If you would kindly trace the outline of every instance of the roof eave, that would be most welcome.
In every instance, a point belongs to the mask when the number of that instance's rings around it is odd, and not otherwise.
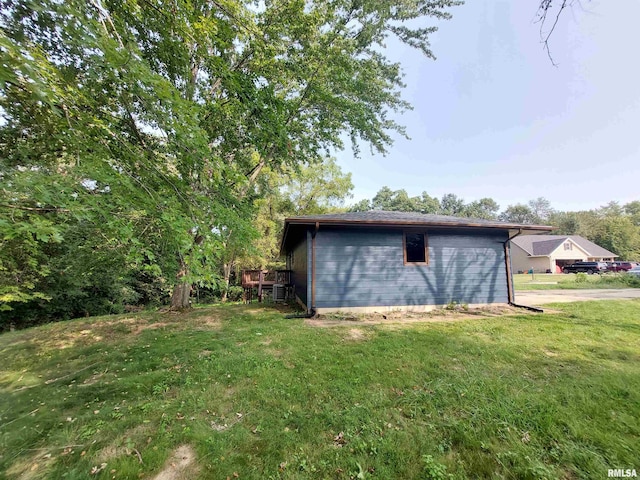
[[[402,221],[392,220],[387,221],[381,220],[340,220],[334,219],[289,217],[285,219],[285,223],[283,235],[280,245],[280,255],[283,255],[286,241],[290,225],[306,225],[313,226],[317,224],[321,225],[344,226],[395,227],[419,227],[462,228],[481,228],[517,231],[523,234],[532,234],[552,231],[557,227],[542,225],[534,225],[503,223],[487,223],[467,222],[463,223],[455,222]]]
[[[314,218],[306,218],[292,217],[285,219],[285,226],[289,224],[311,225],[315,225],[316,223],[337,226],[353,226],[357,225],[374,226],[421,226],[454,227],[493,228],[507,230],[516,230],[542,232],[549,232],[555,230],[556,227],[544,225],[533,225],[506,223],[488,223],[466,222],[427,221],[369,220],[345,220]]]

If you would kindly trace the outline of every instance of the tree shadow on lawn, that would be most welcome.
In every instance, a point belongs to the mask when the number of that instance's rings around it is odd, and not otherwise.
[[[30,448],[46,449],[63,440],[80,444],[96,443],[82,459],[61,459],[71,468],[89,469],[99,452],[144,418],[150,418],[163,449],[151,451],[159,442],[135,446],[148,461],[143,470],[148,473],[160,467],[180,441],[192,444],[199,453],[214,447],[204,438],[215,438],[215,452],[229,460],[228,472],[238,471],[242,478],[257,478],[255,468],[277,475],[279,462],[309,461],[326,477],[357,460],[385,476],[410,478],[421,475],[421,455],[432,455],[454,472],[486,479],[498,474],[511,478],[533,477],[536,468],[549,470],[536,478],[556,478],[566,473],[588,476],[612,465],[632,464],[640,447],[640,363],[636,319],[600,319],[607,309],[601,305],[575,307],[560,315],[522,315],[448,323],[413,324],[402,329],[373,326],[363,327],[366,341],[354,342],[345,337],[354,323],[331,329],[306,328],[301,321],[288,322],[265,307],[232,306],[215,309],[225,328],[205,333],[181,325],[110,337],[99,343],[45,354],[23,359],[14,366],[16,375],[25,370],[38,384],[23,390],[3,376],[0,429],[5,448],[19,455],[0,459],[3,468],[24,460]],[[204,407],[212,412],[250,412],[249,419],[215,433],[202,416]],[[256,441],[279,455],[255,456]],[[255,333],[264,331],[267,319],[275,339],[267,342]],[[337,448],[332,439],[345,431],[345,448]],[[114,405],[141,413],[119,417]],[[240,457],[254,454],[252,471]],[[204,384],[198,379],[211,377],[222,385]],[[213,315],[199,311],[192,320]],[[379,452],[373,457],[366,452],[373,447]],[[249,329],[240,339],[238,331]]]

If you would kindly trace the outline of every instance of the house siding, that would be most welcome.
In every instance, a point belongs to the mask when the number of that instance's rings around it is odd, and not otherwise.
[[[544,273],[548,269],[553,269],[552,262],[548,256],[540,257],[532,257],[520,247],[512,242],[511,243],[511,251],[512,269],[513,273],[526,273],[531,269],[533,269],[535,273]]]
[[[316,235],[316,308],[335,308],[381,306],[444,305],[452,301],[467,304],[506,303],[508,299],[503,243],[507,238],[507,232],[438,231],[434,230],[428,231],[429,265],[403,265],[403,231],[399,229],[346,229],[324,227]]]
[[[295,288],[295,294],[306,307],[308,304],[310,284],[309,278],[310,270],[309,264],[310,260],[308,236],[304,236],[301,242],[296,245],[293,249],[293,258],[290,266],[291,274],[291,281]]]

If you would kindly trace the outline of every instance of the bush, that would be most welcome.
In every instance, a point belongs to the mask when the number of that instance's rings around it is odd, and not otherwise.
[[[601,276],[600,283],[613,285],[618,286],[634,288],[640,288],[640,278],[636,276],[624,272],[617,274],[614,273]]]
[[[227,292],[227,300],[233,302],[241,301],[243,299],[244,291],[243,287],[239,286],[230,286]]]
[[[586,283],[588,279],[588,275],[586,273],[582,272],[576,274],[575,282],[578,283]]]
[[[640,288],[640,277],[626,273],[624,273],[620,277],[624,283],[630,287],[639,288]]]

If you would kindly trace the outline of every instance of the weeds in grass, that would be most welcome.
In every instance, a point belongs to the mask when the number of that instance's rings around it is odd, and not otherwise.
[[[640,288],[640,278],[623,272],[590,275],[582,272],[575,274],[535,274],[533,277],[528,274],[517,274],[513,276],[515,290],[573,289],[581,289]]]
[[[423,455],[422,460],[424,464],[424,469],[425,479],[430,480],[446,480],[453,477],[451,475],[447,475],[447,470],[446,466],[434,460],[434,458],[430,455]]]

